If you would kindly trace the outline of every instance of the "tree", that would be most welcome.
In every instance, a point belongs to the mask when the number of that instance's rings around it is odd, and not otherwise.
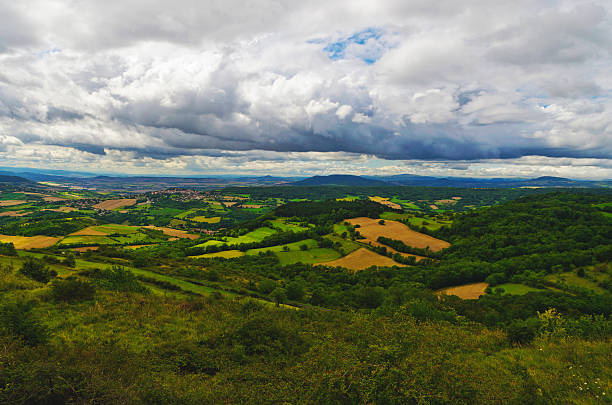
[[[304,287],[301,282],[293,281],[287,285],[286,290],[286,294],[288,299],[293,300],[300,300],[304,295]]]
[[[76,266],[76,261],[75,257],[71,254],[70,253],[62,262],[65,266],[73,268]]]
[[[304,251],[308,250],[308,246],[306,244],[302,244],[301,246],[300,244],[300,250]]]
[[[277,286],[276,282],[270,279],[266,279],[261,281],[258,284],[258,289],[261,293],[266,294],[270,294]]]
[[[277,286],[270,294],[270,298],[272,298],[276,304],[277,308],[280,304],[285,302],[287,298],[287,295],[285,289],[278,287]]]
[[[381,218],[378,222],[379,225],[385,225],[385,221],[382,219]]]

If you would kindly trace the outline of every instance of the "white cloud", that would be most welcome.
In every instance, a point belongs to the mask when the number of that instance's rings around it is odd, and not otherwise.
[[[264,159],[251,168],[247,151],[270,151],[280,163],[292,153],[322,153],[330,156],[324,169],[347,170],[344,159],[332,162],[341,153],[374,162],[378,159],[481,161],[494,158],[513,160],[532,155],[577,159],[608,159],[612,157],[612,32],[611,5],[603,1],[513,2],[505,3],[474,0],[466,2],[371,1],[305,2],[282,3],[260,0],[249,2],[180,0],[170,6],[164,1],[32,1],[25,4],[0,1],[0,117],[0,158],[38,165],[76,159],[63,151],[73,149],[93,169],[112,168],[111,160],[133,159],[135,167],[165,170],[231,170],[277,166]],[[317,171],[316,165],[292,159],[293,169]],[[232,151],[247,154],[240,166],[226,160]],[[325,48],[334,44],[344,48],[333,57]],[[390,160],[389,167],[402,168],[402,164]],[[478,166],[468,165],[469,172],[478,173]],[[209,156],[213,149],[224,156]],[[591,170],[594,176],[605,172]]]

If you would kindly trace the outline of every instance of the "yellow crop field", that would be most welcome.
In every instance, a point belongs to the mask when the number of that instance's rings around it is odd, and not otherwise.
[[[485,289],[490,285],[487,283],[481,282],[446,288],[439,291],[438,290],[438,294],[455,295],[462,299],[477,299],[481,296],[485,294]]]
[[[165,235],[181,238],[198,239],[200,235],[188,233],[187,231],[174,229],[165,227],[159,227],[151,225],[150,225],[143,227],[145,228],[158,230],[162,231]]]
[[[106,200],[92,206],[94,208],[106,210],[110,210],[120,208],[122,207],[135,205],[137,200],[135,199],[112,199],[110,200]]]
[[[451,245],[448,242],[437,239],[419,232],[414,231],[402,223],[390,220],[385,220],[384,225],[379,224],[379,220],[365,217],[361,217],[346,220],[353,225],[361,225],[357,230],[365,238],[365,242],[376,242],[379,236],[381,236],[402,241],[407,245],[418,248],[424,248],[428,247],[433,251],[439,251]]]
[[[25,250],[35,248],[44,248],[49,247],[55,244],[59,241],[59,238],[39,235],[30,237],[20,236],[0,235],[0,242],[7,243],[13,243],[16,249],[23,249]]]
[[[361,248],[339,259],[322,263],[317,263],[320,265],[330,266],[334,267],[338,266],[353,270],[363,270],[373,266],[383,266],[387,267],[394,266],[405,266],[398,263],[388,257],[380,255],[366,248]]]

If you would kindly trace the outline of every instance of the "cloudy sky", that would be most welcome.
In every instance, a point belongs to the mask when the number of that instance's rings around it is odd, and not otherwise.
[[[612,1],[513,0],[508,2],[484,0],[391,1],[353,0],[316,1],[228,0],[104,0],[0,0],[0,166],[32,167],[116,173],[165,174],[406,174],[467,176],[529,176],[554,175],[578,178],[612,178]]]

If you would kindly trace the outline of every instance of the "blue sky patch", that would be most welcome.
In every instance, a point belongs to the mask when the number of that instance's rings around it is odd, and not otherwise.
[[[311,43],[328,43],[323,49],[331,60],[338,60],[345,59],[349,57],[357,57],[369,64],[375,63],[382,55],[388,47],[380,39],[383,33],[381,29],[372,27],[355,33],[349,37],[341,38],[334,42],[327,42],[323,40],[317,39],[309,41]],[[355,52],[351,55],[347,55],[347,50],[354,45],[362,46],[364,50]],[[376,46],[365,47],[368,43],[372,39],[377,42]]]

